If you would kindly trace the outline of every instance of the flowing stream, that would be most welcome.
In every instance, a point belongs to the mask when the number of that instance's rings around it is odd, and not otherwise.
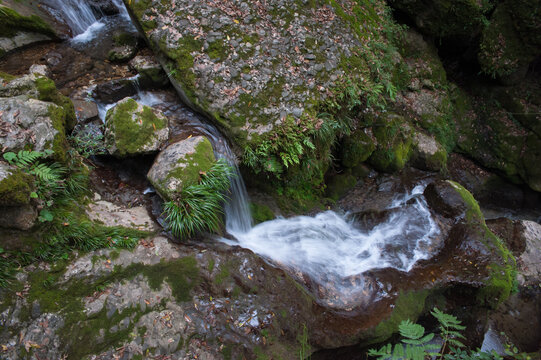
[[[312,282],[321,287],[332,285],[333,291],[320,290],[319,295],[327,304],[343,308],[355,304],[365,288],[362,274],[370,269],[390,267],[403,271],[409,271],[417,261],[428,258],[434,251],[433,241],[439,233],[439,228],[432,218],[422,194],[424,186],[420,185],[397,197],[388,210],[386,219],[372,229],[360,229],[353,219],[346,214],[341,214],[334,211],[326,211],[313,216],[298,216],[286,219],[280,218],[253,226],[249,205],[249,199],[233,153],[222,135],[201,117],[178,103],[166,103],[157,93],[140,91],[134,98],[141,103],[161,109],[170,119],[181,118],[196,131],[204,134],[211,140],[217,157],[227,159],[235,169],[236,176],[232,178],[230,201],[225,205],[226,230],[235,240],[223,238],[218,240],[233,246],[237,245],[251,250],[273,263],[289,270],[294,273],[308,276]],[[68,19],[74,18],[74,33],[85,34],[90,38],[96,38],[96,34],[87,32],[97,23],[105,23],[88,10],[84,3],[69,1],[47,0],[54,3],[61,3]],[[98,104],[103,121],[106,111],[115,104]],[[121,14],[126,12],[123,6]],[[79,17],[86,20],[78,21]]]

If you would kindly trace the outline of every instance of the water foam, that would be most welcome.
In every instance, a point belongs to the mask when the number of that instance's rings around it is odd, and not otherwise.
[[[361,230],[350,216],[332,211],[328,211],[312,216],[298,216],[286,219],[281,218],[259,224],[246,232],[237,231],[232,233],[236,240],[224,239],[219,240],[230,245],[236,245],[249,249],[274,263],[295,273],[309,276],[317,285],[325,288],[332,283],[333,293],[322,296],[327,303],[333,302],[342,307],[358,301],[358,297],[365,290],[361,274],[372,269],[391,267],[403,271],[410,271],[417,261],[428,258],[434,250],[432,243],[440,231],[432,217],[422,193],[424,185],[415,187],[410,193],[398,197],[389,208],[386,220],[369,230]],[[340,300],[335,299],[336,295],[340,295]]]

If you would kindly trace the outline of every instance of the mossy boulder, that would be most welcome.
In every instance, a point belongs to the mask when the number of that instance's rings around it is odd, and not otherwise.
[[[10,166],[6,163],[0,162],[0,206],[10,206],[27,205],[30,201],[30,195],[34,187],[34,178],[30,175],[15,167]]]
[[[453,263],[476,262],[479,271],[472,283],[478,290],[475,295],[481,302],[494,308],[509,296],[516,280],[516,260],[504,241],[497,237],[487,226],[478,204],[471,193],[458,183],[450,181],[439,181],[428,186],[424,194],[431,209],[436,212],[454,220],[450,223],[451,227],[446,244],[448,251],[454,252],[453,259],[443,250],[440,255],[441,266],[446,267]],[[472,274],[466,273],[462,275],[469,278]],[[460,269],[460,264],[454,264],[455,268]],[[448,271],[453,272],[452,267]]]
[[[134,100],[130,98],[126,98],[118,103],[106,113],[106,123],[105,142],[110,154],[119,157],[123,157],[147,154],[159,151],[167,140],[169,135],[168,120],[162,113],[151,108],[138,103]]]
[[[138,48],[139,39],[134,34],[125,32],[119,32],[113,35],[113,48],[109,51],[108,56],[108,60],[112,62],[116,62],[120,63],[127,62],[133,58],[134,58],[137,52]]]
[[[536,0],[527,0],[525,1],[504,1],[499,3],[490,20],[490,24],[483,30],[478,58],[484,72],[500,79],[507,83],[516,83],[525,77],[529,65],[541,52],[541,37],[538,32],[541,25],[541,10]]]
[[[351,135],[344,138],[341,143],[341,148],[340,155],[342,165],[347,168],[353,168],[366,161],[370,156],[377,146],[369,128],[365,129],[360,129],[352,133]]]
[[[157,157],[147,176],[148,179],[163,199],[170,200],[176,198],[184,186],[198,183],[200,177],[200,173],[209,171],[212,166],[216,161],[210,141],[205,136],[193,136],[170,145],[161,152]]]
[[[369,158],[369,163],[379,171],[388,172],[394,172],[403,168],[411,156],[412,150],[412,140],[413,130],[411,126],[403,117],[396,114],[389,113],[378,118],[373,126],[373,132],[377,142],[376,148]]]
[[[541,191],[541,173],[538,165],[541,160],[541,138],[536,131],[538,130],[540,105],[538,99],[539,90],[536,79],[527,79],[518,85],[504,89],[479,87],[471,96],[465,95],[460,96],[464,116],[456,117],[457,129],[457,150],[474,159],[485,167],[496,170],[514,183],[526,183],[534,190]],[[521,100],[520,94],[531,94]]]
[[[8,4],[0,3],[0,57],[11,51],[21,48],[28,45],[46,41],[50,41],[57,38],[56,34],[52,27],[40,17],[44,15],[41,11],[39,15],[33,14],[26,16],[21,14],[12,7],[16,7],[20,10],[24,8],[25,12],[32,11],[24,4],[14,4],[8,1]]]
[[[416,132],[413,136],[413,144],[412,165],[422,170],[435,171],[440,171],[446,169],[447,157],[447,153],[443,146],[437,142],[434,138],[421,132]]]
[[[396,28],[384,1],[362,1],[354,3],[340,0],[330,2],[316,1],[307,2],[291,1],[285,6],[280,0],[274,0],[263,3],[245,2],[236,10],[226,10],[204,2],[183,1],[135,0],[125,2],[135,17],[153,49],[184,101],[192,107],[206,114],[221,128],[237,150],[257,147],[264,135],[272,136],[282,126],[281,132],[293,132],[309,123],[311,128],[317,124],[318,108],[333,96],[333,90],[340,91],[347,81],[359,82],[361,88],[372,89],[376,81],[387,73],[381,69],[394,66],[391,60],[396,51],[390,44],[392,35]],[[306,121],[293,128],[284,127],[288,118]],[[165,16],[173,7],[175,16]],[[383,55],[387,62],[378,64]],[[378,62],[373,68],[368,64]]]
[[[76,122],[76,116],[73,104],[70,99],[62,95],[57,89],[54,82],[43,74],[41,67],[32,66],[30,74],[19,77],[11,77],[5,74],[0,76],[5,81],[0,81],[0,97],[1,107],[5,112],[3,120],[9,124],[9,131],[14,133],[8,137],[0,132],[0,143],[4,144],[5,151],[17,151],[30,147],[38,152],[47,149],[53,150],[55,159],[61,162],[65,162],[67,148],[66,133],[72,130]]]

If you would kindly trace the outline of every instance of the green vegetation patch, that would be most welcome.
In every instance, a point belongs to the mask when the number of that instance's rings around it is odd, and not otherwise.
[[[30,199],[30,195],[33,190],[34,178],[20,169],[10,169],[10,175],[0,182],[0,206],[24,205],[29,203]]]
[[[142,151],[144,146],[152,142],[155,132],[167,127],[167,119],[158,117],[150,107],[146,106],[142,106],[142,111],[137,111],[140,105],[134,100],[130,98],[115,106],[107,116],[107,126],[113,130],[114,134],[114,142],[120,156],[127,156],[137,154]]]
[[[512,289],[516,287],[516,260],[510,251],[502,240],[489,230],[486,224],[478,203],[470,192],[458,183],[449,181],[460,195],[467,206],[466,219],[470,225],[480,225],[480,231],[479,236],[481,241],[489,250],[497,255],[500,259],[489,265],[490,275],[486,282],[484,287],[478,292],[478,299],[483,303],[495,308],[510,296]]]
[[[21,15],[14,10],[4,6],[0,6],[0,34],[4,37],[12,37],[17,34],[18,31],[29,31],[51,36],[52,37],[56,37],[56,35],[52,28],[40,18],[36,15],[26,16]]]

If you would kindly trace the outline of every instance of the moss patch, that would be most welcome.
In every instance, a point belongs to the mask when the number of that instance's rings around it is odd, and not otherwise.
[[[29,203],[30,199],[30,194],[33,190],[34,178],[20,169],[10,169],[11,175],[10,175],[0,182],[0,206],[5,206],[24,205]]]
[[[205,138],[197,144],[194,152],[178,159],[177,162],[180,166],[169,172],[165,179],[164,183],[171,178],[173,178],[181,180],[183,185],[195,184],[198,183],[200,176],[200,171],[207,172],[215,162],[215,159],[211,143],[207,138]]]
[[[138,154],[144,150],[144,146],[152,142],[155,132],[164,128],[167,126],[167,121],[163,118],[158,117],[151,108],[147,106],[143,106],[141,111],[137,111],[139,107],[138,103],[134,100],[130,98],[116,105],[107,115],[106,124],[111,130],[114,137],[114,143],[117,149],[117,154],[121,157]]]
[[[0,5],[0,33],[4,37],[12,37],[17,34],[18,31],[28,31],[48,35],[52,37],[56,37],[55,33],[51,27],[36,15],[26,16],[21,15],[14,10]]]
[[[487,248],[498,256],[500,260],[489,265],[490,275],[486,281],[484,287],[479,291],[477,296],[479,301],[495,308],[509,297],[516,281],[516,260],[503,241],[490,231],[485,222],[483,215],[477,202],[471,193],[458,183],[449,181],[460,195],[467,206],[466,218],[469,224],[473,225],[480,224],[481,229],[479,235],[480,239]]]
[[[258,224],[275,218],[275,216],[272,210],[266,205],[254,202],[250,202],[250,210],[255,224]]]

